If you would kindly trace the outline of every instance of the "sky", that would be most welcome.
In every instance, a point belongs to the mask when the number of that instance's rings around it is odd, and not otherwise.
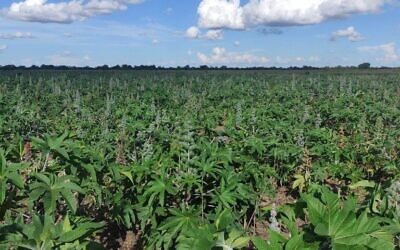
[[[400,2],[396,0],[217,0],[15,0],[0,0],[0,65],[12,64],[25,66],[46,64],[78,66],[116,65],[126,64],[137,65],[180,66],[188,65],[195,66],[203,65],[218,66],[222,65],[243,67],[250,66],[275,66],[280,67],[309,65],[318,66],[357,65],[364,62],[369,62],[375,66],[400,66]]]

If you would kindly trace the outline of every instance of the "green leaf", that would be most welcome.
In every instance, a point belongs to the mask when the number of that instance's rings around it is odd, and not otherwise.
[[[87,223],[78,224],[75,229],[69,231],[62,235],[59,239],[62,242],[72,242],[81,238],[85,238],[87,235],[92,233],[100,229],[104,226],[104,223],[100,223],[86,222]]]
[[[233,223],[233,218],[231,212],[227,209],[224,210],[219,214],[215,222],[216,227],[218,231],[220,231],[226,229],[229,225]]]
[[[252,242],[255,246],[257,249],[258,250],[269,250],[269,246],[267,242],[265,241],[260,237],[257,236],[252,238]]]
[[[20,174],[13,172],[15,173],[9,173],[8,176],[9,180],[15,185],[19,188],[22,189],[24,187],[24,183],[22,178]]]
[[[72,192],[68,191],[70,190],[62,189],[64,190],[60,190],[61,195],[62,195],[71,211],[75,214],[77,209],[77,202]]]
[[[7,186],[5,181],[3,180],[1,180],[0,183],[0,205],[3,204],[4,200],[5,201]]]
[[[39,180],[50,186],[51,185],[51,181],[50,181],[49,177],[46,176],[46,175],[39,173],[35,173],[34,176]]]
[[[356,189],[360,187],[363,187],[374,188],[376,184],[375,182],[366,180],[361,180],[363,181],[357,181],[359,182],[349,185],[350,190],[351,189]]]
[[[249,237],[240,237],[233,241],[233,242],[231,246],[234,248],[236,248],[240,249],[245,247],[249,245],[248,244],[251,238]]]
[[[127,177],[131,182],[133,185],[134,183],[132,173],[128,171],[122,171],[121,169],[120,173]]]
[[[69,215],[67,214],[63,222],[63,226],[62,229],[63,233],[65,233],[71,231],[72,229],[69,218]]]

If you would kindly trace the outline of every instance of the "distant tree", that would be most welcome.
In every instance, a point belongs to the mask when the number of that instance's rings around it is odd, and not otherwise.
[[[14,65],[6,65],[1,68],[8,70],[16,69],[16,66]]]
[[[123,64],[121,68],[124,70],[134,69],[133,68],[131,65]]]
[[[121,68],[121,66],[120,65],[116,65],[109,68],[115,70],[120,70]]]
[[[198,67],[200,68],[198,69],[205,70],[210,68],[206,65],[202,65]]]
[[[359,65],[358,66],[359,69],[370,69],[371,68],[371,64],[366,62],[367,63],[363,63]]]
[[[109,66],[108,65],[104,65],[102,66],[97,66],[96,69],[105,70],[109,69]]]

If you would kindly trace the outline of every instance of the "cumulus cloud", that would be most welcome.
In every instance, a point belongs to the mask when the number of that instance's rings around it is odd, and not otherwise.
[[[0,33],[0,39],[11,39],[9,40],[16,39],[30,39],[35,37],[29,32],[23,33],[25,32],[16,32],[14,33]]]
[[[208,55],[199,52],[197,55],[198,60],[203,64],[216,65],[222,64],[237,65],[264,65],[270,61],[266,56],[260,56],[245,52],[246,53],[232,52],[228,52],[225,48],[217,47],[212,50],[212,54]]]
[[[0,52],[6,50],[7,49],[7,45],[0,45]]]
[[[198,27],[194,26],[192,26],[186,30],[186,37],[192,39],[198,39],[215,40],[219,40],[223,39],[223,31],[220,29],[212,29],[208,30],[205,34],[202,34],[202,33]]]
[[[375,58],[379,61],[387,63],[395,62],[400,61],[400,54],[396,47],[396,45],[393,41],[392,43],[390,43],[374,46],[368,46],[360,47],[359,50],[365,52],[373,53],[377,53],[379,54],[377,58]]]
[[[240,5],[240,0],[203,0],[200,4],[198,8],[199,22],[199,27],[212,28],[224,28],[241,29],[245,27],[244,20],[243,9]]]
[[[220,30],[208,30],[204,36],[202,36],[206,39],[211,40],[219,40],[223,39],[223,31],[219,29]]]
[[[75,0],[56,2],[48,2],[48,0],[26,0],[13,3],[8,7],[1,10],[1,14],[3,17],[15,20],[31,22],[50,23],[71,23],[77,21],[81,21],[93,16],[112,13],[112,12],[126,9],[128,4],[136,4],[142,2],[142,0]]]
[[[186,31],[186,37],[188,38],[195,39],[199,37],[200,31],[198,27],[192,26],[193,27],[189,27]]]
[[[345,29],[338,30],[332,33],[330,41],[335,41],[341,38],[345,38],[350,41],[352,42],[356,42],[364,39],[362,35],[358,32],[356,30],[353,26],[351,26]]]
[[[281,26],[307,25],[320,23],[327,20],[347,17],[347,16],[355,14],[370,13],[379,11],[388,0],[354,0],[350,1],[346,0],[250,0],[241,6],[240,0],[202,0],[198,7],[198,12],[199,18],[198,23],[200,27],[216,29],[224,28],[235,29],[243,29],[258,25]]]

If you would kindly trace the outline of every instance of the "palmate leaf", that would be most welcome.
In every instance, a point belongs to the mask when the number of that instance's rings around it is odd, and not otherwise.
[[[22,178],[18,171],[24,167],[26,167],[22,164],[11,164],[7,163],[4,153],[4,151],[0,149],[0,206],[5,201],[6,197],[7,188],[7,183],[10,183],[21,189],[24,187],[24,183]]]
[[[64,132],[61,136],[56,136],[46,135],[44,136],[44,140],[39,138],[32,138],[32,145],[41,151],[45,155],[51,152],[56,153],[57,153],[62,156],[66,159],[69,160],[69,155],[66,148],[68,145],[65,139],[68,137],[68,132]]]
[[[304,241],[304,234],[300,233],[294,236],[287,238],[281,234],[272,230],[268,230],[268,234],[269,236],[267,241],[257,236],[252,238],[251,240],[257,250],[273,250],[277,249],[292,250],[316,250],[320,249],[319,242],[311,243]]]
[[[350,198],[345,202],[341,202],[339,197],[326,189],[324,189],[320,200],[310,195],[303,196],[307,204],[309,218],[311,222],[315,227],[314,231],[317,235],[329,237],[332,243],[333,249],[346,249],[345,246],[351,246],[358,247],[367,246],[371,248],[370,242],[379,241],[380,243],[377,247],[371,249],[378,249],[379,245],[388,247],[387,249],[393,249],[393,233],[386,231],[381,226],[387,223],[379,217],[369,217],[366,211],[359,216],[357,216],[355,210],[356,204],[355,200]]]
[[[85,242],[88,237],[95,232],[99,231],[104,225],[104,223],[95,223],[84,219],[74,223],[71,223],[68,214],[64,219],[58,223],[54,223],[54,217],[46,213],[43,217],[36,214],[33,214],[31,223],[25,225],[22,221],[18,224],[22,230],[21,231],[20,237],[16,237],[12,244],[14,246],[19,246],[25,249],[86,249],[81,247],[84,246],[89,242]],[[71,245],[67,245],[71,242],[79,243],[71,248]],[[79,245],[79,248],[75,247]]]
[[[256,153],[261,156],[264,152],[265,152],[266,148],[262,139],[252,136],[252,137],[246,139],[245,143],[245,147],[248,147],[251,154],[252,153]]]
[[[230,208],[236,205],[239,199],[245,199],[250,198],[245,196],[243,197],[240,192],[246,193],[246,195],[250,195],[249,190],[246,190],[243,186],[237,183],[240,183],[240,179],[234,174],[231,172],[227,171],[222,174],[221,183],[219,187],[213,192],[213,196],[211,202],[215,204],[221,205],[226,208]]]
[[[170,194],[174,194],[176,193],[172,184],[170,180],[161,177],[157,177],[156,179],[148,183],[149,188],[145,191],[144,196],[146,198],[148,198],[148,203],[149,205],[153,204],[154,200],[158,197],[159,205],[163,207],[165,203],[165,199],[166,193]]]
[[[211,249],[215,246],[216,242],[214,238],[213,231],[209,224],[205,225],[201,225],[196,228],[183,232],[183,234],[179,237],[178,238],[177,250],[206,250]]]
[[[159,230],[163,231],[163,234],[167,233],[169,239],[166,243],[167,245],[171,245],[173,239],[177,237],[181,232],[192,230],[198,226],[200,222],[199,217],[200,212],[193,209],[185,209],[181,210],[173,208],[168,211],[173,215],[168,217],[164,223],[160,225]]]
[[[375,249],[394,249],[393,240],[393,234],[390,233],[381,229],[381,220],[377,218],[368,218],[367,213],[365,212],[355,220],[354,224],[342,225],[345,227],[336,232],[332,239],[333,244],[338,246],[341,245],[346,245],[350,246],[357,245],[362,245],[367,246],[370,248],[372,247],[371,243],[375,242]]]
[[[221,186],[220,190],[216,191],[215,196],[215,198],[213,198],[212,202],[218,203],[221,202],[224,207],[236,206],[237,195],[235,191],[236,187],[231,186],[225,187],[226,186]]]
[[[72,177],[67,175],[59,177],[55,175],[49,175],[49,176],[37,173],[35,176],[38,180],[38,182],[35,182],[30,185],[30,202],[36,201],[43,197],[42,201],[46,212],[52,213],[56,208],[58,199],[64,199],[70,210],[75,213],[77,209],[77,202],[74,196],[73,192],[85,193],[85,191],[78,185],[72,181]]]

